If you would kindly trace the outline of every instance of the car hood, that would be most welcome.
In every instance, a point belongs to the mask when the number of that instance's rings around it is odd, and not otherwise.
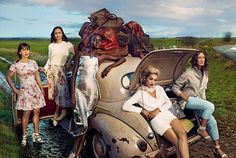
[[[157,84],[161,85],[165,85],[173,83],[173,82],[183,71],[186,63],[192,55],[200,50],[194,49],[183,49],[177,48],[179,49],[171,49],[155,50],[146,55],[139,64],[136,70],[135,69],[134,77],[131,82],[130,87],[129,89],[132,91],[136,91],[139,86],[139,81],[141,72],[148,66],[152,66],[159,69],[160,71],[160,75],[158,79]]]

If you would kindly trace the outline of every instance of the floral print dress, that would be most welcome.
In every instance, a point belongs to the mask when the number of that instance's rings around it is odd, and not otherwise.
[[[15,108],[18,110],[31,110],[40,108],[46,105],[44,97],[41,90],[36,82],[35,71],[38,71],[38,67],[37,63],[33,60],[29,60],[29,62],[25,63],[19,61],[11,65],[10,69],[9,70],[13,72],[16,72],[19,78],[20,82],[20,89],[23,90],[24,93],[23,94],[18,96],[16,106]]]
[[[49,65],[48,68],[47,75],[47,79],[50,86],[48,89],[48,98],[51,100],[55,100],[56,103],[59,107],[66,108],[70,107],[70,100],[69,89],[67,79],[65,73],[66,73],[65,70],[64,66],[56,65]]]

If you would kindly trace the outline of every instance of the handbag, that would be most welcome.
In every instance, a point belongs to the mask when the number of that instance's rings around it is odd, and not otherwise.
[[[170,108],[168,110],[175,116],[179,119],[186,117],[186,114],[185,116],[184,112],[180,106],[177,101],[174,101],[174,102]]]
[[[94,26],[101,26],[101,25],[105,28],[110,28],[117,29],[119,28],[124,24],[124,20],[120,17],[118,17],[114,14],[110,13],[107,9],[103,8],[103,9],[97,11],[91,14],[89,18],[91,22]]]

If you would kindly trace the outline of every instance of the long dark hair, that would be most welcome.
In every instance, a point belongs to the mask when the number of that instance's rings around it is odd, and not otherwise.
[[[62,41],[64,41],[68,42],[68,39],[63,30],[62,27],[58,26],[54,27],[51,33],[51,43],[56,42],[56,40],[54,34],[54,33],[56,29],[60,29],[62,33]]]
[[[18,47],[17,54],[19,58],[16,62],[18,62],[22,57],[22,55],[20,53],[21,50],[25,48],[29,50],[30,50],[30,45],[27,43],[23,42],[19,44]]]
[[[203,66],[202,65],[201,70],[203,73],[208,71],[208,64],[206,56],[206,52],[203,50],[199,50],[201,51],[196,52],[192,57],[191,61],[192,67],[198,67],[198,55],[201,53],[203,53],[205,57],[205,62]]]

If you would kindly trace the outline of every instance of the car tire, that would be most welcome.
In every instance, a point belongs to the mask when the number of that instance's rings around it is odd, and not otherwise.
[[[107,146],[102,136],[102,135],[95,131],[90,131],[92,132],[89,132],[88,136],[87,149],[88,155],[89,153],[91,157],[96,158],[109,158]]]

